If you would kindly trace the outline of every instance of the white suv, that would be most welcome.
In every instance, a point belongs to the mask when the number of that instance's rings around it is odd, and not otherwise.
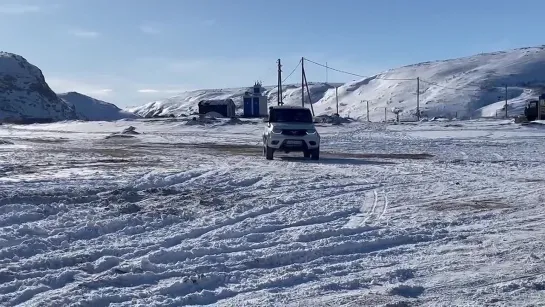
[[[287,106],[277,106],[269,108],[269,117],[267,121],[263,135],[263,150],[264,154],[268,160],[272,160],[275,151],[280,150],[286,153],[293,152],[303,152],[305,158],[310,158],[313,160],[319,160],[320,146],[320,136],[315,128],[312,115],[309,109],[303,107]]]

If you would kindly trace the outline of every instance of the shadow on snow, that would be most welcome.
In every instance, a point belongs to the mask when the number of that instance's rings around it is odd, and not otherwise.
[[[320,160],[312,160],[302,157],[280,156],[276,158],[286,161],[322,164],[339,164],[362,165],[389,165],[396,164],[395,162],[381,161],[376,161],[359,159],[351,158],[340,158],[328,157],[320,158]]]

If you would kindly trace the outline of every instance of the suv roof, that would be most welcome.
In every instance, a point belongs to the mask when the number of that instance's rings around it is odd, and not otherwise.
[[[271,106],[269,109],[269,122],[288,122],[309,123],[313,123],[313,117],[310,109],[300,106]]]
[[[295,110],[307,109],[308,111],[308,108],[300,106],[285,105],[283,106],[270,106],[269,109],[297,109]]]

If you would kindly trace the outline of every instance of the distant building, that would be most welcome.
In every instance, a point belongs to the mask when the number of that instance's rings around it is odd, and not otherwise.
[[[244,93],[243,98],[243,117],[266,117],[268,114],[267,97],[263,95],[263,88],[260,82],[256,82],[252,88]]]
[[[218,113],[225,117],[230,118],[235,117],[235,113],[236,107],[234,101],[231,99],[220,99],[216,100],[203,100],[198,103],[199,114],[206,114],[212,112]]]

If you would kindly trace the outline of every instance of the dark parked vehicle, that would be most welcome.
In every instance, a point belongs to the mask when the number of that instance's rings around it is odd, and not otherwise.
[[[525,108],[524,113],[525,116],[528,121],[533,121],[538,119],[538,104],[540,100],[541,102],[540,108],[539,112],[541,113],[539,117],[540,120],[545,120],[545,95],[541,95],[539,100],[532,100],[528,102]]]

